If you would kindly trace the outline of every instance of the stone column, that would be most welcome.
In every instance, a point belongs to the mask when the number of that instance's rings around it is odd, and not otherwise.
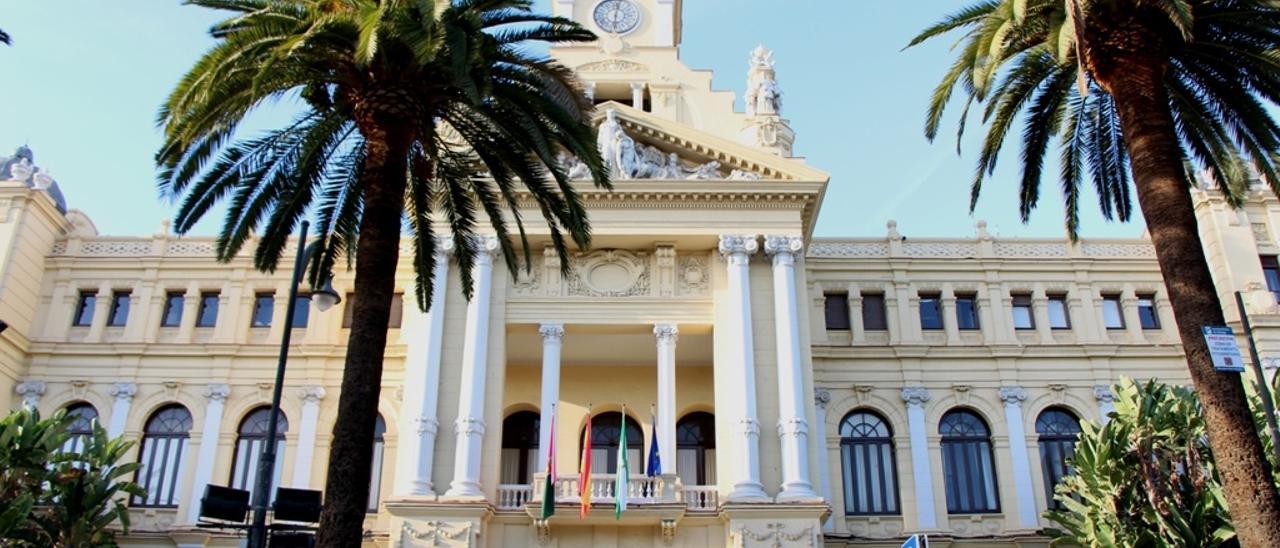
[[[37,409],[41,397],[46,391],[47,387],[45,381],[33,380],[29,380],[18,383],[15,387],[15,392],[23,398],[23,407],[27,409]]]
[[[962,341],[958,324],[956,297],[955,293],[950,285],[945,285],[941,293],[941,308],[942,321],[946,338],[946,344],[952,345],[961,343]]]
[[[200,501],[207,485],[211,482],[217,454],[224,404],[230,392],[230,387],[226,384],[214,384],[208,386],[204,393],[207,400],[201,431],[196,466],[190,490],[187,517],[187,523],[197,523],[200,511]]]
[[[549,452],[554,442],[551,438],[552,424],[555,417],[554,410],[559,398],[561,355],[562,343],[565,332],[563,323],[545,322],[540,325],[539,332],[542,339],[542,373],[541,380],[540,425],[537,465],[545,472]]]
[[[852,285],[848,288],[847,301],[849,314],[851,333],[851,344],[858,344],[866,342],[865,326],[863,322],[863,300],[859,288]]]
[[[935,529],[937,526],[930,454],[924,408],[925,403],[931,398],[925,386],[909,386],[902,389],[901,396],[907,407],[908,423],[917,517],[919,529]]]
[[[1129,342],[1134,343],[1145,343],[1145,339],[1137,306],[1137,298],[1134,290],[1130,287],[1125,287],[1121,298],[1122,314],[1124,318],[1125,326],[1125,330],[1129,337]]]
[[[304,386],[298,390],[298,397],[303,400],[298,435],[298,445],[291,485],[296,488],[309,488],[311,481],[311,469],[314,458],[320,400],[324,398],[326,391],[322,386]]]
[[[827,407],[831,398],[830,392],[824,388],[819,387],[814,389],[815,419],[816,423],[815,427],[819,450],[818,457],[819,472],[818,477],[820,483],[819,490],[821,496],[828,504],[832,504],[832,497],[828,451],[828,443],[826,426],[827,422]],[[834,515],[826,520],[823,528],[825,532],[834,531]]]
[[[644,110],[644,96],[645,84],[642,82],[632,82],[630,86],[632,94],[632,107],[638,110]]]
[[[1050,344],[1054,342],[1048,309],[1048,298],[1046,292],[1041,288],[1037,287],[1032,294],[1032,304],[1035,330],[1039,339],[1042,344]]]
[[[1021,405],[1028,397],[1021,386],[1005,386],[1000,388],[999,395],[1004,404],[1005,416],[1015,488],[1019,521],[1021,528],[1034,529],[1038,527],[1038,519],[1031,467],[1027,449],[1027,442]]]
[[[137,391],[137,384],[125,382],[117,382],[109,389],[109,394],[114,398],[109,423],[107,427],[107,434],[109,438],[117,438],[124,433],[131,403]]]
[[[190,343],[193,339],[196,322],[199,311],[200,292],[199,286],[192,284],[184,294],[181,316],[179,324],[178,337],[178,341],[184,343]],[[159,322],[154,322],[158,325]]]
[[[435,496],[432,480],[434,445],[438,431],[438,396],[450,255],[453,249],[452,238],[436,237],[433,275],[429,309],[422,321],[417,321],[417,314],[407,327],[418,333],[410,334],[406,354],[405,398],[402,413],[402,440],[397,449],[397,474],[394,491],[401,496]]]
[[[1116,398],[1109,384],[1097,384],[1093,386],[1094,395],[1098,402],[1099,408],[1100,419],[1103,424],[1109,421],[1109,414],[1115,411],[1114,403]]]
[[[479,481],[483,435],[485,431],[484,405],[491,289],[494,254],[498,247],[497,239],[492,236],[478,236],[471,243],[476,253],[472,269],[473,296],[468,304],[465,325],[466,330],[461,367],[458,417],[455,423],[456,440],[453,481],[444,496],[456,498],[484,498]]]
[[[758,250],[759,245],[754,235],[721,235],[719,239],[719,251],[725,259],[727,267],[727,296],[731,309],[729,326],[730,336],[737,345],[723,363],[728,367],[737,367],[739,374],[729,376],[736,384],[724,388],[731,393],[742,397],[742,401],[733,408],[731,420],[737,423],[736,431],[731,435],[740,443],[738,449],[742,461],[732,490],[728,497],[732,500],[768,499],[760,481],[759,444],[759,422],[757,416],[749,276],[749,257]]]
[[[658,389],[657,402],[657,438],[659,446],[661,474],[676,474],[676,437],[675,433],[676,417],[676,347],[678,336],[678,327],[675,323],[654,325],[654,331],[657,347],[657,385]]]
[[[811,500],[817,498],[809,479],[808,456],[808,430],[801,350],[801,346],[795,277],[795,258],[804,245],[801,236],[772,235],[765,238],[765,253],[772,257],[779,410],[778,429],[781,447],[783,475],[782,489],[777,497],[779,501],[796,500]]]
[[[110,285],[102,285],[99,289],[95,298],[93,315],[90,324],[88,333],[86,338],[86,342],[95,343],[102,341],[111,308],[112,295],[113,291]]]

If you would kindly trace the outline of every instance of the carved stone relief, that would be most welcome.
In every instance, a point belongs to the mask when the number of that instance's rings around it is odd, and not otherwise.
[[[572,269],[568,281],[568,295],[573,296],[610,297],[623,297],[648,295],[650,287],[650,269],[648,253],[614,249],[603,249],[588,254],[575,256],[571,261]]]

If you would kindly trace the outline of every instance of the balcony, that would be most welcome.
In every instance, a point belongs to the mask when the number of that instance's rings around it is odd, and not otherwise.
[[[630,507],[637,508],[662,506],[667,507],[681,507],[690,512],[714,512],[718,510],[718,491],[716,486],[683,486],[676,475],[665,475],[657,477],[630,476],[627,486],[627,500]],[[536,513],[541,505],[543,474],[536,474],[534,485],[502,484],[498,486],[495,507],[498,511],[516,511],[527,510]],[[612,505],[615,499],[616,474],[593,474],[587,487],[593,505]],[[554,494],[557,505],[580,505],[582,489],[578,475],[558,477],[555,483]]]

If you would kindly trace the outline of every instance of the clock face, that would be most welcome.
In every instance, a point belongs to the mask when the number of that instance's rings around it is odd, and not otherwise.
[[[626,33],[636,28],[640,20],[640,9],[632,2],[628,0],[603,0],[594,7],[593,17],[596,24],[604,31],[617,34]]]

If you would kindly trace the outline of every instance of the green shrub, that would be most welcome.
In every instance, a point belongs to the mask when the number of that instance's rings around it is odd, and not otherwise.
[[[0,500],[8,501],[0,511],[0,545],[71,548],[115,546],[114,533],[110,527],[117,522],[126,535],[129,525],[125,498],[130,495],[145,496],[144,489],[129,480],[139,467],[137,463],[119,464],[133,443],[122,439],[108,439],[105,430],[94,421],[92,435],[86,437],[80,452],[65,452],[60,450],[69,437],[67,429],[71,419],[61,410],[51,418],[42,420],[37,412],[23,409],[12,413],[0,421]]]

